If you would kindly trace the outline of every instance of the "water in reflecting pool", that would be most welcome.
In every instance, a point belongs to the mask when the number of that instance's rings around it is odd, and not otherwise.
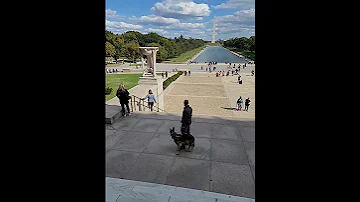
[[[245,63],[248,61],[247,60],[232,53],[227,49],[224,48],[220,46],[209,46],[205,48],[205,49],[200,55],[193,60],[193,62],[203,63],[211,61],[215,61],[219,63]]]

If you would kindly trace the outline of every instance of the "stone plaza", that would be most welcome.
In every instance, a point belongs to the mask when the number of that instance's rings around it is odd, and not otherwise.
[[[215,77],[215,73],[201,72],[194,72],[189,76],[182,75],[164,91],[164,112],[133,112],[131,116],[118,118],[112,125],[106,125],[106,175],[108,183],[107,188],[107,201],[112,202],[126,201],[131,198],[136,198],[140,201],[152,201],[151,197],[147,199],[146,193],[153,197],[158,196],[155,201],[214,201],[254,201],[255,197],[255,76],[251,76],[250,71],[255,68],[255,64],[240,71],[243,84],[237,84],[237,76]],[[180,130],[180,122],[184,99],[188,99],[193,111],[193,117],[190,132],[196,138],[193,152],[180,151],[180,155],[175,155],[176,146],[169,133],[169,128],[175,127],[176,132]],[[236,110],[236,101],[241,95],[244,100],[249,97],[251,102],[248,112]],[[202,194],[198,199],[181,199],[185,192],[196,198],[194,193],[198,192]],[[166,69],[170,70],[175,67],[171,65],[167,67],[158,65],[158,70],[162,71]],[[199,68],[200,66],[190,65],[191,68]],[[171,194],[163,190],[172,190]],[[181,198],[179,192],[183,193]]]

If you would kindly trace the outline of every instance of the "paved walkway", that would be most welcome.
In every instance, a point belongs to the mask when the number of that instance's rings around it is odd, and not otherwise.
[[[149,193],[149,188],[139,187],[135,189],[133,181],[131,181],[132,185],[114,185],[114,180],[121,184],[118,179],[132,180],[158,184],[153,186],[161,187],[159,184],[173,186],[165,189],[174,189],[172,193],[162,191],[156,201],[194,201],[185,197],[200,190],[255,199],[255,76],[251,76],[250,71],[256,67],[252,66],[241,70],[243,84],[237,84],[237,76],[215,77],[215,73],[208,73],[192,70],[191,76],[182,76],[165,90],[165,109],[168,113],[135,112],[129,117],[121,117],[111,125],[106,125],[106,175],[108,180],[107,189],[107,202],[130,200],[129,196],[132,195],[132,201],[148,201],[146,197],[154,196],[154,192]],[[191,133],[196,137],[194,150],[190,152],[181,151],[179,155],[175,155],[176,146],[169,134],[169,128],[174,127],[177,132],[180,128],[180,122],[184,99],[188,99],[193,109],[193,122],[191,126]],[[248,112],[232,110],[236,107],[236,100],[240,95],[245,99],[250,96],[252,103]],[[158,71],[173,69],[175,65],[165,66],[158,65]],[[181,197],[175,192],[185,188],[196,189],[191,192],[181,192]],[[236,201],[234,196],[231,200],[217,195],[218,201]],[[203,199],[193,196],[196,201],[211,201],[214,199]],[[200,68],[196,65],[185,65],[191,68]],[[115,193],[110,190],[117,186]],[[152,190],[159,193],[159,190]]]
[[[135,112],[129,117],[120,117],[115,123],[106,126],[106,177],[125,179],[168,185],[250,198],[255,199],[255,120],[240,120],[235,117],[223,117],[207,116],[194,114],[190,132],[196,137],[194,150],[190,152],[181,151],[179,155],[175,155],[176,146],[169,134],[169,128],[173,127],[179,132],[181,114],[173,114],[142,112]]]
[[[237,81],[238,77],[235,75],[231,76],[216,77],[214,72],[212,73],[199,72],[191,73],[191,76],[180,76],[169,88],[169,89],[165,95],[165,111],[172,113],[181,113],[183,109],[183,100],[188,99],[194,114],[214,115],[221,116],[234,116],[243,119],[255,119],[255,76],[251,76],[250,68],[240,73],[243,84],[238,84]],[[237,111],[237,106],[236,102],[240,95],[243,99],[250,98],[251,104],[248,111]]]

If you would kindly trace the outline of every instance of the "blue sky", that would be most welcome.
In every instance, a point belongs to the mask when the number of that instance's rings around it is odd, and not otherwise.
[[[131,30],[138,31],[144,34],[151,32],[155,32],[165,37],[170,38],[178,37],[182,35],[186,38],[191,37],[211,41],[213,22],[214,16],[216,16],[216,39],[221,39],[225,40],[236,37],[246,37],[255,36],[255,0],[106,0],[106,30],[119,34]]]

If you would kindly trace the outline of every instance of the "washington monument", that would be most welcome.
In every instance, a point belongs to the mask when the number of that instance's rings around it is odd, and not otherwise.
[[[210,43],[215,43],[215,38],[216,32],[215,34],[216,26],[216,16],[214,16],[213,24],[212,35],[212,42]]]

